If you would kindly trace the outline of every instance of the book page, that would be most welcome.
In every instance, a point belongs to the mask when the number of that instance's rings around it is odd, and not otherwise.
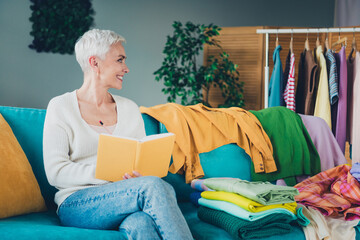
[[[151,141],[152,140],[166,137],[174,135],[173,133],[163,133],[159,134],[155,134],[146,136],[139,140],[141,142]]]
[[[97,163],[95,175],[96,178],[105,180],[110,181],[117,181],[121,180],[125,173],[131,174],[134,169],[134,165],[136,154],[137,141],[116,137],[109,135],[100,135],[99,140],[98,150],[97,157]]]
[[[102,133],[99,135],[111,136],[109,137],[119,138],[131,140],[135,141],[139,141],[140,139],[130,137],[126,136],[122,136],[114,135],[106,133]]]
[[[141,142],[150,141],[154,139],[156,139],[166,137],[171,135],[175,135],[172,133],[165,133],[149,135],[139,139],[138,138],[134,138],[125,136],[121,136],[113,135],[105,133],[101,133],[100,135],[110,136],[113,137],[125,139],[137,141]]]
[[[149,141],[142,142],[139,144],[141,149],[139,150],[139,154],[136,161],[134,166],[135,170],[144,176],[152,176],[165,177],[168,173],[169,167],[175,139],[175,134],[169,134],[164,137],[156,139]]]

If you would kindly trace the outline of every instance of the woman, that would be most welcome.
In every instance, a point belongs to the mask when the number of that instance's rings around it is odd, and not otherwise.
[[[123,45],[124,38],[109,30],[102,30],[94,29],[85,33],[78,41],[75,46],[76,58],[84,73],[84,83],[78,90],[53,98],[48,105],[44,128],[43,148],[45,169],[49,183],[59,189],[54,198],[58,206],[58,213],[61,223],[66,226],[97,229],[117,229],[124,232],[130,239],[193,239],[188,226],[177,205],[174,189],[167,183],[158,177],[142,176],[136,172],[123,176],[124,180],[116,182],[108,182],[94,178],[95,174],[98,138],[100,133],[107,133],[138,138],[145,136],[144,124],[137,105],[130,100],[119,96],[113,95],[108,92],[109,88],[121,89],[124,75],[130,71],[125,63],[126,55]]]

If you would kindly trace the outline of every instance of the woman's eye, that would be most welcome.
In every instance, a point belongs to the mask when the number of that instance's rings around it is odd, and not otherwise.
[[[116,60],[120,63],[125,63],[126,57],[124,56],[119,56],[118,60]]]

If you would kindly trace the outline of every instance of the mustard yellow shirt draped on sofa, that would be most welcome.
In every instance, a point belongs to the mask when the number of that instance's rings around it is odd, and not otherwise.
[[[170,132],[175,133],[176,137],[173,155],[173,163],[170,167],[169,171],[175,173],[185,171],[185,178],[187,183],[190,183],[192,179],[203,177],[204,173],[200,164],[199,153],[207,152],[226,144],[235,143],[246,151],[251,158],[254,164],[255,172],[263,172],[267,173],[276,171],[277,169],[273,156],[273,150],[270,140],[259,121],[252,113],[240,108],[209,108],[201,104],[189,106],[184,106],[173,103],[169,103],[148,108],[144,107],[140,107],[140,111],[149,115],[165,125],[166,129]]]

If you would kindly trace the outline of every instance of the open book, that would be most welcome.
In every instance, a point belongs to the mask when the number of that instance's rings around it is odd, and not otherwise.
[[[109,135],[110,134],[100,134],[99,138],[97,158],[97,163],[95,175],[96,178],[111,181],[120,181],[126,172],[130,174],[135,170],[144,176],[155,176],[162,177],[167,176],[175,139],[175,135],[172,133],[161,133],[147,136],[141,139]]]

